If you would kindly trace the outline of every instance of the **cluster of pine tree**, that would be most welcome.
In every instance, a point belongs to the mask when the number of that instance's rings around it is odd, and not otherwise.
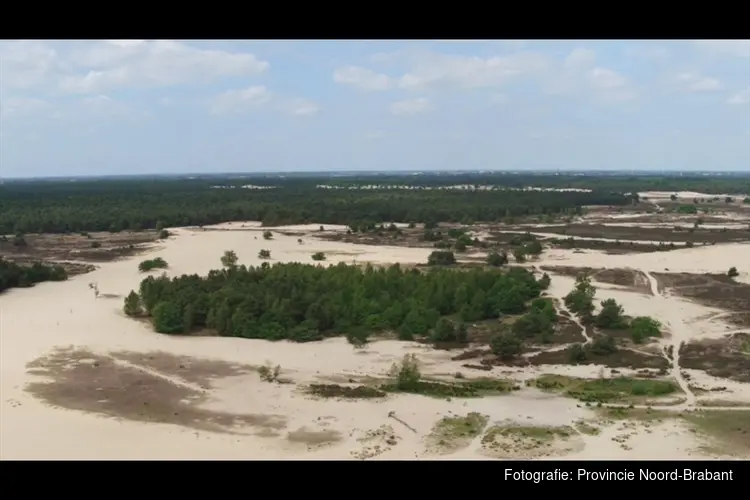
[[[19,265],[13,262],[5,260],[0,256],[0,292],[10,288],[23,287],[30,287],[37,283],[48,281],[64,281],[68,277],[65,269],[59,266],[48,266],[37,262],[29,266]]]
[[[314,341],[328,336],[347,335],[351,340],[366,341],[368,335],[385,330],[396,330],[401,339],[408,340],[429,334],[442,318],[449,317],[459,322],[468,322],[525,312],[528,302],[536,298],[549,283],[549,278],[537,280],[531,272],[523,268],[458,270],[439,268],[425,270],[405,269],[397,265],[383,268],[347,266],[343,264],[327,267],[293,263],[270,265],[265,263],[259,267],[231,266],[227,269],[211,271],[208,276],[186,275],[170,279],[166,276],[145,278],[140,284],[139,293],[133,292],[125,299],[125,312],[132,316],[145,315],[150,317],[156,330],[163,333],[186,333],[198,328],[211,328],[221,335],[272,340]]]

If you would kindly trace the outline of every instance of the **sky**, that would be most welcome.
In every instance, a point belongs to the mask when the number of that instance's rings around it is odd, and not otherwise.
[[[168,41],[110,40],[106,41],[0,41],[0,177],[350,170],[700,170],[750,170],[750,40],[635,41]]]

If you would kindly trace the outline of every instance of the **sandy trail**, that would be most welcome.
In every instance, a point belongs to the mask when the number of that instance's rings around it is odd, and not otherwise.
[[[667,352],[665,348],[665,355],[672,365],[672,375],[679,385],[686,397],[686,406],[691,407],[695,405],[696,401],[696,397],[683,375],[679,362],[680,350],[681,346],[686,342],[697,336],[696,334],[691,334],[690,328],[683,318],[684,309],[676,308],[674,302],[671,306],[668,299],[659,289],[657,280],[648,272],[644,270],[644,273],[648,279],[653,299],[656,300],[660,308],[663,312],[661,317],[671,334],[672,339],[671,348],[671,356],[667,355]]]
[[[342,338],[311,344],[208,337],[173,337],[155,334],[148,325],[129,319],[121,312],[122,298],[145,277],[136,269],[139,260],[160,256],[170,263],[167,275],[205,273],[220,266],[219,259],[224,250],[236,250],[241,264],[259,265],[258,249],[270,249],[273,262],[311,262],[310,255],[321,250],[329,255],[328,264],[359,262],[406,263],[425,262],[431,249],[356,245],[314,238],[318,224],[292,229],[310,233],[286,236],[277,232],[286,228],[262,228],[274,231],[273,240],[263,240],[256,231],[207,231],[177,228],[173,237],[142,256],[103,264],[94,272],[59,283],[44,283],[30,289],[15,289],[0,296],[0,458],[153,458],[225,458],[475,459],[486,457],[480,439],[473,439],[464,447],[444,456],[425,449],[425,441],[441,417],[476,412],[487,415],[490,424],[509,421],[536,426],[567,426],[596,416],[577,401],[526,388],[506,396],[467,400],[442,400],[410,395],[395,395],[384,401],[313,400],[301,392],[302,383],[344,383],[351,378],[385,376],[392,364],[408,353],[417,353],[426,375],[448,377],[465,369],[446,352],[413,343],[380,341],[357,353]],[[79,399],[98,392],[87,377],[78,377],[88,392],[79,390],[78,410],[54,408],[27,392],[27,384],[56,382],[61,376],[31,374],[26,364],[48,355],[60,346],[80,350],[112,360],[125,378],[114,378],[106,388],[112,401],[126,390],[124,379],[141,388],[144,399],[166,383],[174,393],[195,391],[208,386],[207,396],[199,403],[175,402],[175,409],[185,420],[191,412],[218,422],[240,416],[283,416],[284,428],[270,431],[249,427],[234,433],[208,431],[171,423],[167,417],[159,423],[110,418],[84,409],[98,401]],[[690,430],[673,422],[653,427],[649,436],[634,436],[628,450],[611,440],[613,430],[604,429],[599,436],[579,436],[567,458],[688,458],[705,456],[696,450],[698,444]],[[607,290],[600,295],[616,298],[632,314],[651,315],[669,321],[673,344],[701,336],[719,336],[727,329],[704,319],[721,313],[667,296],[650,297],[621,290]],[[703,265],[726,265],[749,247],[718,246],[670,255],[670,266],[691,270],[697,260]],[[201,379],[194,369],[200,361],[234,363],[248,368],[278,363],[291,384],[274,384],[261,381],[255,371],[218,376],[223,367],[202,370],[214,373]],[[544,373],[562,373],[595,378],[601,367],[546,367],[533,369],[494,369],[491,376],[505,376],[524,381]],[[621,261],[645,271],[660,271],[660,259],[639,261],[593,253],[585,256],[571,253],[563,256],[582,266],[607,267]],[[161,366],[115,356],[121,350],[149,356],[161,351],[176,358]],[[553,276],[550,296],[561,298],[573,287],[571,278]],[[745,384],[728,384],[737,402],[750,401]],[[95,281],[102,294],[95,299],[87,284]],[[413,432],[388,416],[391,412],[418,432]],[[77,368],[72,363],[63,370],[70,379]],[[374,431],[390,425],[386,438]],[[703,323],[693,323],[693,318],[704,318]]]

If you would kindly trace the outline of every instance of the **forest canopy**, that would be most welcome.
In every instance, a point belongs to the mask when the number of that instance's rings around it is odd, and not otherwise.
[[[386,268],[348,266],[344,264],[326,267],[294,263],[255,267],[235,266],[210,272],[208,276],[188,275],[177,277],[148,277],[141,282],[139,292],[133,292],[125,299],[125,312],[131,316],[144,315],[150,318],[156,330],[163,333],[187,333],[194,329],[209,328],[224,336],[277,340],[312,341],[331,336],[346,335],[364,342],[370,334],[394,329],[402,340],[408,340],[428,334],[444,316],[460,323],[498,317],[503,314],[518,314],[525,311],[528,302],[538,297],[548,283],[537,281],[531,272],[523,268],[458,270],[442,268],[424,270],[404,269],[397,264]]]
[[[231,221],[260,220],[267,226],[304,223],[349,224],[365,221],[442,222],[497,221],[509,216],[579,213],[584,205],[624,205],[631,202],[632,197],[606,190],[590,192],[551,192],[506,190],[482,191],[360,189],[323,189],[316,186],[332,179],[275,179],[252,180],[269,189],[242,189],[242,185],[252,181],[192,179],[48,181],[12,182],[0,185],[0,234],[44,232],[48,233],[134,230],[193,225],[206,225]],[[419,179],[421,185],[444,182],[443,176],[427,176]],[[521,184],[533,185],[534,180],[521,175]],[[225,188],[212,188],[218,184]]]

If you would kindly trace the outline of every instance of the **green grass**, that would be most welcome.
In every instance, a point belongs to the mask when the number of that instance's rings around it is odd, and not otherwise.
[[[387,396],[386,392],[373,387],[365,386],[344,386],[333,384],[311,384],[307,389],[308,393],[317,397],[330,398],[353,399],[361,399],[382,398]]]
[[[490,395],[507,393],[514,390],[518,390],[520,388],[510,381],[499,379],[475,379],[452,383],[424,380],[420,380],[410,384],[400,385],[396,383],[392,383],[381,385],[380,389],[387,392],[417,394],[434,397],[445,398],[476,398]]]
[[[642,379],[623,377],[590,380],[559,375],[544,374],[528,384],[543,390],[564,392],[568,396],[584,402],[601,403],[611,403],[621,401],[630,401],[640,398],[656,398],[678,393],[679,389],[676,383],[664,380]]]
[[[479,436],[487,424],[489,417],[475,412],[471,412],[464,417],[445,417],[438,422],[433,430],[433,436],[437,438],[467,438],[472,439]]]
[[[681,416],[695,429],[697,434],[706,440],[705,451],[721,454],[736,454],[748,456],[750,448],[750,411],[742,410],[709,410],[703,411],[686,413]]]
[[[481,440],[482,446],[490,450],[531,450],[549,447],[556,440],[566,440],[576,435],[576,430],[569,426],[554,427],[540,426],[500,425],[494,425],[486,431]]]

